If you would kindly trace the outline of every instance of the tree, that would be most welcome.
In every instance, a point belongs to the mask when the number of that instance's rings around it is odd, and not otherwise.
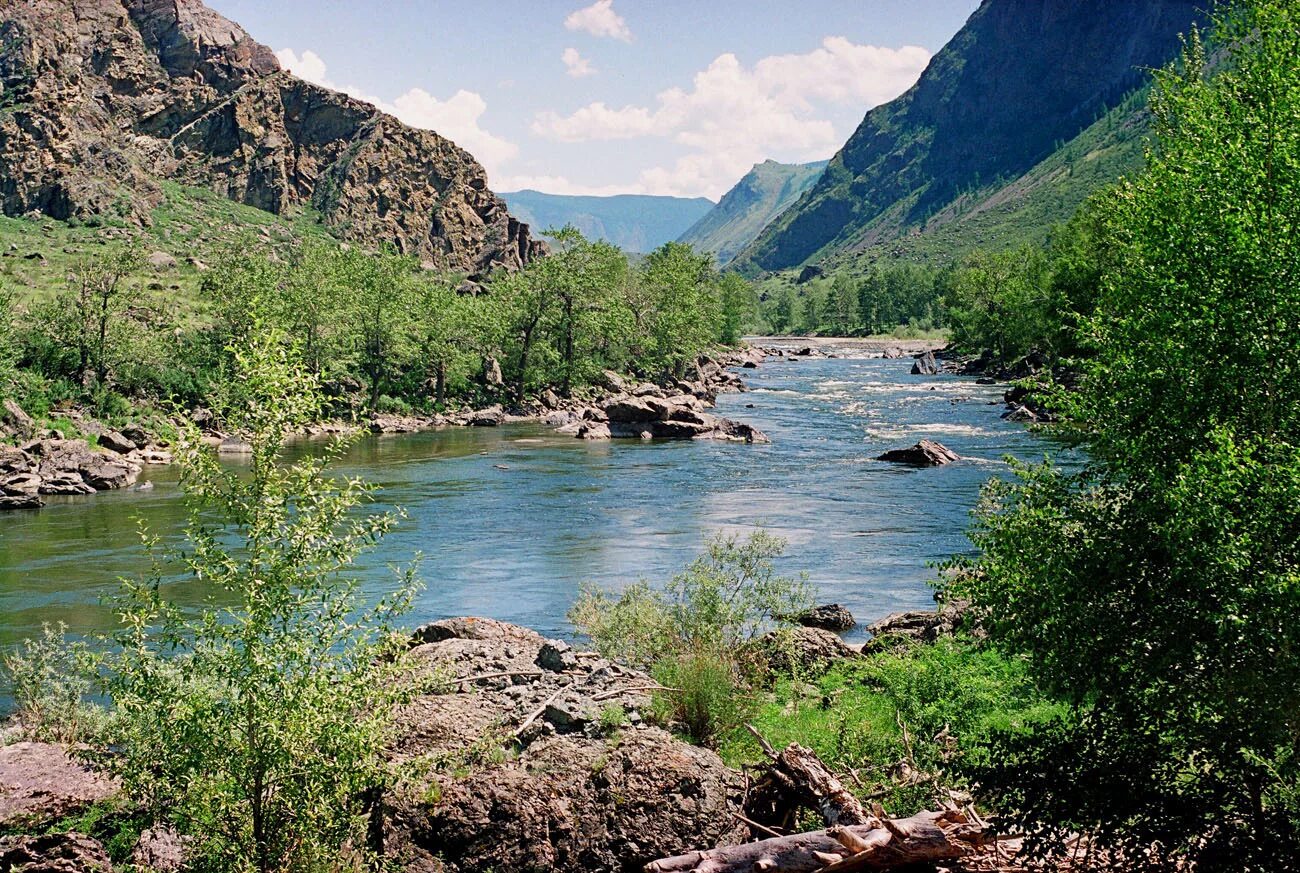
[[[627,259],[618,248],[606,242],[586,240],[576,228],[568,226],[547,233],[554,241],[555,250],[538,268],[540,280],[550,284],[556,299],[557,336],[560,360],[560,392],[569,395],[575,382],[582,382],[593,373],[598,344],[619,334],[621,310],[618,297],[626,281]]]
[[[1114,260],[1104,265],[1095,312],[1083,325],[1090,350],[1078,393],[1061,401],[1087,434],[1092,464],[1074,476],[1049,465],[1021,469],[1017,483],[990,486],[973,537],[981,553],[962,584],[999,646],[1029,654],[1039,681],[1077,706],[1077,720],[1011,743],[1007,766],[990,778],[1025,816],[1099,830],[1111,841],[1185,854],[1204,869],[1273,870],[1300,856],[1300,525],[1300,194],[1300,11],[1289,1],[1254,0],[1216,18],[1215,41],[1223,47],[1222,67],[1210,77],[1199,33],[1189,38],[1181,65],[1160,73],[1152,102],[1157,140],[1143,172],[1108,198],[1103,209]]]
[[[405,342],[410,333],[406,330],[414,265],[411,259],[400,256],[388,249],[372,254],[353,248],[336,250],[335,280],[342,286],[346,299],[347,324],[359,367],[369,386],[369,409],[372,414],[378,412],[382,388],[408,350]]]
[[[734,346],[739,345],[744,327],[753,316],[756,301],[752,286],[742,277],[732,271],[719,276],[717,280],[717,295],[720,305],[719,339],[724,345]]]
[[[713,283],[714,270],[711,256],[697,253],[687,244],[670,242],[646,256],[638,276],[650,303],[647,342],[643,363],[680,376],[686,364],[717,340],[721,313]]]
[[[0,285],[0,397],[6,397],[10,395],[17,372],[17,367],[19,350],[17,341],[14,315],[16,307],[14,293],[7,285]]]
[[[105,383],[113,367],[122,361],[123,338],[132,305],[137,302],[127,291],[126,279],[143,265],[143,255],[134,247],[120,247],[81,261],[70,276],[67,290],[55,298],[43,321],[53,338],[75,352],[77,376],[84,387]]]
[[[195,868],[252,872],[331,869],[344,845],[365,846],[360,824],[367,800],[390,777],[382,759],[395,703],[408,691],[402,642],[390,631],[392,620],[408,606],[415,584],[409,571],[388,599],[368,605],[353,561],[396,524],[396,514],[366,515],[360,511],[372,490],[359,480],[332,480],[325,467],[342,449],[287,464],[281,455],[284,438],[315,414],[315,380],[301,365],[282,332],[256,321],[246,343],[232,350],[233,372],[218,401],[226,422],[246,435],[253,449],[247,474],[224,468],[193,426],[185,428],[177,450],[190,514],[186,548],[167,563],[157,556],[150,578],[123,581],[119,605],[122,624],[98,670],[114,711],[110,753],[101,762],[122,778],[127,793],[149,812],[197,838]],[[179,573],[206,587],[213,597],[196,611],[181,608],[167,598],[172,576]],[[159,540],[146,538],[153,553]]]

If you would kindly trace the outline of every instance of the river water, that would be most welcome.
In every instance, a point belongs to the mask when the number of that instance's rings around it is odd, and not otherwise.
[[[642,578],[664,580],[696,555],[710,532],[766,528],[789,541],[781,571],[808,574],[822,602],[842,602],[865,624],[898,610],[930,607],[931,563],[970,548],[962,532],[983,482],[1005,469],[1003,457],[1039,458],[1057,449],[1022,426],[1001,420],[1000,387],[977,385],[971,378],[910,376],[911,359],[841,358],[776,361],[743,373],[751,391],[720,397],[717,413],[751,422],[771,436],[770,446],[704,442],[584,442],[533,424],[366,438],[349,452],[340,472],[361,475],[380,486],[378,507],[404,506],[409,516],[358,569],[377,593],[393,583],[390,566],[421,552],[426,587],[416,603],[412,624],[452,615],[483,615],[531,626],[549,636],[569,634],[564,615],[583,580],[614,587]],[[137,527],[141,521],[166,539],[177,540],[184,516],[174,470],[159,468],[145,475],[156,487],[53,500],[44,510],[0,515],[0,648],[37,633],[44,622],[64,622],[76,633],[105,630],[114,619],[103,599],[114,592],[118,578],[146,570]],[[872,460],[885,449],[911,445],[921,438],[938,439],[968,460],[938,469],[909,469]],[[196,583],[176,583],[176,597],[193,603],[205,595]],[[0,712],[9,702],[0,686]]]

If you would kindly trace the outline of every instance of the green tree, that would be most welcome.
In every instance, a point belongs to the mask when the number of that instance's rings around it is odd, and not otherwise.
[[[15,314],[16,306],[16,298],[12,289],[5,285],[0,285],[0,398],[7,397],[12,393],[16,376],[19,352]]]
[[[719,335],[720,309],[714,283],[715,272],[711,256],[697,253],[688,244],[670,242],[649,254],[641,265],[639,279],[649,304],[649,317],[643,320],[647,342],[643,362],[649,368],[661,368],[680,377],[687,364],[716,341]]]
[[[981,554],[961,588],[975,602],[995,642],[1030,655],[1040,681],[1078,707],[1078,719],[1010,745],[1004,767],[989,778],[1026,817],[1100,830],[1108,839],[1185,854],[1205,869],[1276,870],[1300,855],[1300,563],[1300,254],[1300,20],[1300,7],[1280,0],[1252,0],[1217,18],[1214,41],[1224,49],[1219,73],[1209,76],[1199,34],[1190,36],[1181,64],[1160,73],[1152,102],[1157,138],[1144,171],[1105,201],[1106,235],[1115,248],[1084,336],[1092,350],[1077,394],[1062,401],[1089,435],[1090,468],[1075,476],[1050,466],[1021,469],[1018,483],[990,486],[973,536]]]
[[[381,395],[386,381],[395,375],[395,370],[409,352],[406,342],[409,336],[408,323],[414,264],[411,259],[400,256],[388,249],[372,254],[353,247],[337,250],[334,278],[341,285],[346,298],[346,321],[359,368],[369,388],[369,407],[372,414],[378,412]]]
[[[135,247],[119,247],[78,263],[69,277],[68,288],[56,297],[41,317],[41,321],[53,339],[75,354],[77,376],[84,388],[105,383],[114,367],[127,359],[123,353],[128,344],[126,337],[131,327],[130,309],[140,303],[136,295],[129,294],[128,278],[144,264],[143,256]]]
[[[409,687],[391,621],[408,606],[414,583],[410,573],[403,574],[394,596],[370,605],[352,568],[357,557],[395,525],[397,515],[360,512],[372,489],[358,480],[332,480],[325,467],[340,451],[287,464],[281,454],[284,439],[316,412],[315,381],[299,363],[282,333],[256,324],[245,345],[232,349],[233,379],[224,385],[220,406],[228,423],[248,436],[252,449],[250,469],[244,474],[223,467],[192,426],[185,429],[177,449],[190,512],[186,547],[168,563],[156,556],[156,569],[148,579],[124,580],[118,606],[123,623],[101,665],[102,684],[116,715],[104,764],[121,777],[129,796],[196,839],[198,870],[297,871],[334,869],[343,846],[363,847],[366,799],[390,777],[382,758],[394,706]],[[213,597],[197,611],[182,609],[167,597],[177,572],[208,588]]]
[[[540,280],[551,284],[556,302],[556,340],[558,345],[560,370],[559,386],[562,395],[569,395],[574,384],[583,382],[598,371],[600,353],[608,354],[608,344],[622,332],[622,316],[626,313],[620,304],[620,294],[627,279],[627,259],[618,248],[606,242],[586,240],[576,228],[567,227],[547,233],[554,241],[554,253],[539,265]]]

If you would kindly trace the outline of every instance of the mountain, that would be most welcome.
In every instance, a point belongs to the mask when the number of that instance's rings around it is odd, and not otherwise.
[[[978,191],[987,199],[1010,187],[1107,114],[1179,49],[1179,36],[1201,17],[1204,0],[985,0],[959,32],[933,59],[916,84],[898,99],[871,110],[816,184],[771,224],[735,261],[736,268],[749,272],[782,269],[866,249],[941,227],[932,219],[945,213],[956,218],[958,202]]]
[[[674,239],[715,205],[705,198],[685,198],[643,195],[585,196],[554,195],[531,190],[502,194],[512,213],[538,231],[572,224],[588,238],[607,241],[628,252],[647,253]]]
[[[829,162],[825,161],[799,165],[779,163],[769,160],[757,165],[724,195],[717,205],[679,237],[679,241],[690,244],[700,250],[715,253],[719,264],[726,264],[741,250],[755,239],[769,223],[793,203],[816,182]]]
[[[309,208],[339,236],[371,244],[386,241],[437,266],[479,276],[497,267],[514,268],[540,252],[527,227],[509,215],[506,203],[489,190],[484,170],[470,154],[436,133],[411,128],[364,102],[299,79],[282,70],[273,53],[238,26],[195,0],[5,0],[0,32],[0,210],[10,217],[34,212],[60,219],[111,219],[146,224],[163,199],[162,181],[212,190],[225,197],[278,215]]]

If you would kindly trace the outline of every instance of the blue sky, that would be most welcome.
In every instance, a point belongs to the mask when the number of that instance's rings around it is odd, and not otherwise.
[[[453,3],[400,0],[361,3],[336,0],[207,0],[279,54],[283,63],[300,76],[361,96],[415,125],[436,130],[471,151],[488,169],[491,186],[500,192],[529,187],[556,193],[642,193],[718,197],[760,160],[807,161],[828,158],[848,138],[868,108],[897,96],[914,82],[930,56],[954,34],[978,5],[978,0],[807,0],[803,2],[644,0],[499,0]]]

